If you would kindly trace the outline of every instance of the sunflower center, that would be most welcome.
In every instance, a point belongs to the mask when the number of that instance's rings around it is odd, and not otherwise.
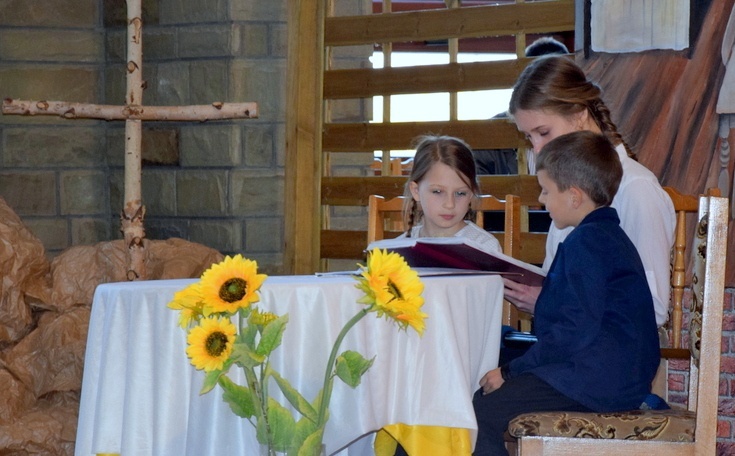
[[[388,288],[390,293],[394,296],[399,299],[403,299],[403,298],[402,294],[397,286],[393,282],[389,280],[388,283]]]
[[[209,355],[213,357],[218,357],[225,351],[227,344],[228,338],[224,333],[220,332],[213,332],[206,338],[205,344],[206,350]]]
[[[224,301],[230,303],[241,300],[247,293],[247,282],[241,278],[231,278],[224,283],[220,288],[219,297]]]

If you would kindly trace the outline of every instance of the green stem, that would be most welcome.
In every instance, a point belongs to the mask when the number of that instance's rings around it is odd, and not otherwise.
[[[351,328],[360,320],[371,311],[372,307],[364,308],[349,320],[342,329],[334,343],[326,368],[323,389],[322,399],[319,411],[317,425],[319,427],[323,427],[325,423],[325,417],[328,407],[332,391],[333,381],[333,372],[339,348],[344,338]]]
[[[254,400],[256,413],[259,415],[256,418],[256,424],[261,418],[266,426],[267,445],[269,449],[273,447],[272,434],[268,420],[267,409],[267,393],[265,383],[263,377],[263,371],[261,366],[260,378],[260,382],[257,376],[254,369],[243,367],[243,370],[250,393]],[[244,325],[247,317],[243,309],[239,309],[238,314],[239,335],[244,334]]]

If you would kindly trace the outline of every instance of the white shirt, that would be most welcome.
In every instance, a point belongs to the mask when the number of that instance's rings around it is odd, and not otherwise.
[[[621,222],[621,226],[636,247],[641,258],[653,299],[657,325],[663,325],[668,317],[670,290],[670,254],[673,243],[676,218],[672,201],[652,172],[628,156],[623,145],[619,144],[616,148],[622,164],[623,176],[618,190],[611,206],[617,210]],[[559,243],[563,241],[574,227],[569,227],[562,230],[557,229],[552,222],[547,239],[543,270],[548,271]]]
[[[465,226],[452,236],[455,237],[460,237],[468,239],[477,244],[483,251],[490,252],[502,252],[502,248],[498,240],[491,234],[474,223],[469,221],[465,221]],[[421,232],[423,225],[417,225],[412,228],[411,233],[411,238],[421,238]],[[406,232],[397,237],[402,238],[406,238]]]

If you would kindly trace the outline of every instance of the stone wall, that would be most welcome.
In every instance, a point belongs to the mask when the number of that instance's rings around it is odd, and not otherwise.
[[[179,237],[204,244],[226,254],[243,253],[258,261],[267,273],[277,273],[281,268],[283,244],[283,188],[286,39],[286,0],[261,1],[249,0],[143,0],[143,74],[147,84],[143,101],[145,105],[208,104],[215,101],[258,102],[260,118],[202,123],[144,122],[142,197],[146,208],[146,233],[149,240]],[[51,257],[71,246],[121,238],[119,216],[123,203],[124,122],[2,115],[0,119],[0,194],[40,239]],[[13,0],[0,3],[0,97],[5,98],[83,102],[118,105],[125,102],[126,3],[114,0]]]

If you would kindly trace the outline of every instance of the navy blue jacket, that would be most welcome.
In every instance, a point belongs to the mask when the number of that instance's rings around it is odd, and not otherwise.
[[[563,394],[596,411],[605,412],[639,408],[648,393],[660,360],[660,352],[652,298],[640,258],[634,246],[620,226],[616,209],[604,206],[588,214],[559,247],[544,283],[535,308],[534,325],[538,340],[526,353],[509,364],[508,373],[512,377],[525,372],[533,373]]]

